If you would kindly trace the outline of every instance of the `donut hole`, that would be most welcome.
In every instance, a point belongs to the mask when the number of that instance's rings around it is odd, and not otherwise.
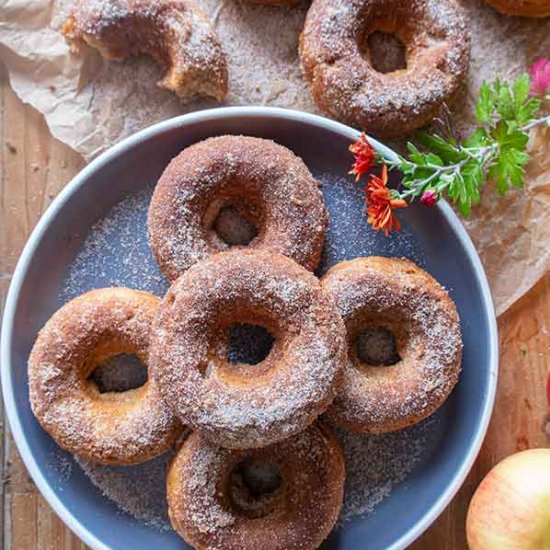
[[[208,238],[213,246],[218,249],[223,250],[233,247],[249,246],[257,239],[262,231],[265,214],[263,204],[255,190],[244,181],[236,180],[230,182],[220,195],[211,200],[206,209],[204,216],[204,225],[206,229]]]
[[[220,210],[214,222],[213,228],[218,238],[226,244],[230,246],[247,246],[258,236],[258,230],[251,219],[247,217],[238,209],[231,205],[225,207]]]
[[[265,517],[275,510],[282,490],[282,479],[280,470],[276,464],[255,459],[245,459],[237,464],[230,474],[228,495],[231,506],[237,514],[252,519]]]
[[[365,33],[360,41],[359,46],[362,55],[377,72],[385,74],[407,69],[407,48],[403,41],[394,32],[383,30],[376,30],[374,31]]]
[[[250,365],[256,365],[264,361],[269,355],[273,347],[275,339],[271,333],[263,326],[246,323],[238,323],[228,327],[227,332],[227,361],[229,365],[241,364]]]
[[[389,366],[397,364],[402,358],[398,355],[396,338],[393,333],[388,329],[381,327],[369,327],[361,332],[356,339],[355,344],[355,352],[360,362],[370,366]]]
[[[108,359],[94,368],[88,377],[88,382],[94,386],[99,393],[120,393],[136,389],[142,387],[148,381],[147,368],[136,355],[126,354],[118,354]]]
[[[269,374],[272,369],[276,368],[283,352],[287,335],[281,328],[277,319],[272,318],[264,312],[253,308],[245,311],[240,307],[234,308],[229,304],[223,314],[224,319],[210,327],[208,337],[210,345],[208,352],[204,359],[204,364],[198,368],[203,378],[214,377],[221,380],[226,384],[241,386],[245,385],[254,386],[262,383]]]

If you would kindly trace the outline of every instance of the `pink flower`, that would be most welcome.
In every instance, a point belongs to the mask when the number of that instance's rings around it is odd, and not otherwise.
[[[421,202],[424,206],[431,207],[435,206],[439,199],[439,197],[436,191],[432,189],[427,189],[429,190],[424,191],[420,199]]]
[[[541,58],[532,64],[529,70],[531,81],[531,94],[533,95],[544,96],[547,91],[550,87],[550,59],[546,58]]]

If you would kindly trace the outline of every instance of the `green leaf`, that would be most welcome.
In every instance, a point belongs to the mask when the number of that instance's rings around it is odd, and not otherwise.
[[[487,133],[486,129],[481,127],[475,130],[463,143],[463,147],[468,148],[481,147],[487,145],[489,139]]]
[[[415,145],[410,142],[407,143],[407,148],[409,152],[410,161],[414,162],[416,164],[421,165],[425,165],[426,161],[424,156],[415,146]]]
[[[475,204],[479,203],[480,197],[480,189],[483,184],[484,177],[482,164],[479,161],[473,160],[465,165],[462,170],[465,187],[472,203]]]
[[[530,155],[526,152],[515,149],[511,152],[515,157],[517,163],[523,166],[527,164],[530,160]]]
[[[449,199],[453,202],[458,202],[459,194],[459,188],[456,183],[454,175],[449,174],[442,177],[441,181],[446,187],[446,193]]]
[[[428,153],[425,158],[428,164],[439,166],[443,166],[444,164],[441,158],[435,154],[433,153]]]
[[[495,107],[497,112],[505,119],[514,119],[515,111],[515,105],[513,96],[509,86],[507,83],[501,83],[498,79],[495,83]]]
[[[462,215],[467,218],[471,216],[472,209],[471,206],[471,201],[460,201],[458,207],[459,205],[459,210]]]
[[[525,132],[515,129],[516,128],[510,129],[509,125],[504,121],[499,121],[493,131],[492,136],[497,142],[500,148],[513,148],[521,150],[525,150],[529,137]]]
[[[528,97],[530,92],[530,78],[528,74],[524,73],[514,81],[513,86],[513,91],[516,108],[520,107],[523,103]]]
[[[492,135],[498,145],[498,150],[488,172],[488,177],[493,182],[499,194],[504,195],[511,186],[520,187],[523,185],[524,166],[529,160],[529,156],[526,152],[528,137],[527,133],[510,126],[506,121],[501,120],[493,130]]]
[[[525,102],[518,106],[516,110],[516,121],[519,126],[524,126],[528,124],[535,119],[537,111],[539,110],[541,105],[541,101],[534,98],[530,98]]]
[[[495,159],[494,163],[490,168],[488,172],[488,176],[493,182],[499,194],[504,195],[511,186],[519,187],[523,187],[523,180],[524,170],[523,165],[525,164],[523,154],[513,149],[505,149],[500,151],[499,156]]]
[[[446,179],[449,181],[447,189],[447,195],[451,201],[458,205],[460,213],[467,218],[471,213],[471,204],[472,200],[462,173],[456,173],[458,174],[449,175]]]
[[[445,140],[445,139],[438,135],[431,135],[424,132],[418,136],[421,143],[428,149],[439,156],[445,163],[449,164],[458,161],[460,156],[455,144]]]
[[[482,124],[491,122],[493,113],[494,111],[493,94],[490,84],[484,81],[481,85],[479,92],[479,97],[475,107],[476,119]]]
[[[528,74],[522,74],[513,84],[514,103],[515,111],[515,121],[519,126],[523,126],[529,123],[534,117],[540,106],[540,100],[529,97],[530,91],[530,78]]]

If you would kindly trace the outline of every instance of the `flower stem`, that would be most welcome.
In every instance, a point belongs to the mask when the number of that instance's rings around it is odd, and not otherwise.
[[[522,131],[527,132],[533,128],[539,125],[544,124],[550,125],[550,115],[549,115],[533,120],[533,121],[522,128]]]

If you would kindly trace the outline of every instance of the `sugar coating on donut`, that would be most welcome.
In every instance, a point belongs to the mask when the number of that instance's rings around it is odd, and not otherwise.
[[[281,6],[292,5],[297,3],[301,0],[246,0],[249,2],[254,4],[258,4],[272,6]]]
[[[343,262],[330,269],[322,280],[323,289],[333,297],[346,325],[348,341],[348,355],[344,371],[344,381],[334,402],[327,413],[330,419],[354,431],[362,433],[380,433],[397,430],[418,422],[433,413],[446,399],[458,380],[462,353],[462,339],[456,307],[442,286],[432,277],[409,260],[369,257]],[[358,358],[355,346],[357,337],[364,329],[378,327],[390,330],[396,338],[399,361],[391,366],[367,365]]]
[[[489,5],[501,13],[507,15],[533,17],[543,17],[550,16],[550,0],[485,0]]]
[[[189,543],[198,548],[227,549],[264,548],[268,536],[272,550],[293,548],[310,549],[316,548],[326,538],[336,521],[343,502],[344,469],[343,453],[329,429],[315,424],[303,432],[275,445],[259,450],[231,450],[218,447],[197,433],[192,434],[182,447],[173,461],[167,479],[167,492],[170,519],[175,530]],[[232,497],[232,472],[241,464],[250,461],[276,466],[280,475],[280,486],[275,492],[272,505],[265,514],[252,519],[242,512]]]
[[[327,408],[334,396],[340,377],[345,351],[344,327],[333,303],[322,292],[318,281],[313,275],[284,256],[254,251],[224,252],[196,264],[173,284],[160,307],[155,326],[150,363],[152,375],[158,383],[164,399],[184,422],[224,446],[235,448],[261,447],[290,436],[302,430]],[[256,365],[232,365],[227,362],[227,343],[224,336],[230,326],[244,322],[258,324],[268,329],[276,340],[266,359]]]
[[[319,186],[301,159],[286,148],[270,140],[241,136],[221,136],[202,141],[187,148],[172,160],[157,184],[149,209],[148,226],[150,245],[159,264],[169,279],[173,280],[200,259],[230,248],[250,248],[284,254],[310,270],[315,270],[320,260],[325,232],[328,224],[328,217]],[[238,209],[259,232],[246,247],[232,247],[216,235],[215,224],[220,211],[227,207]]]
[[[29,357],[29,390],[32,410],[44,428],[60,446],[82,457],[108,464],[132,464],[152,458],[167,450],[181,431],[181,425],[160,399],[155,383],[149,380],[141,387],[123,392],[101,392],[87,381],[90,371],[110,357],[123,353],[134,354],[146,365],[148,358],[150,329],[160,300],[149,293],[119,288],[110,288],[91,291],[67,303],[50,318],[39,334]]]
[[[454,0],[412,0],[405,2],[390,0],[314,0],[307,16],[303,32],[300,38],[300,54],[303,71],[315,101],[322,110],[342,121],[362,127],[372,134],[383,136],[392,136],[407,133],[429,122],[436,114],[441,104],[451,98],[464,78],[469,64],[470,35],[462,9]],[[364,39],[373,31],[394,32],[406,46],[407,68],[386,74],[377,72],[361,49]]]
[[[199,96],[211,96],[222,102],[227,92],[227,61],[216,34],[207,16],[191,0],[79,0],[61,30],[77,52],[83,41],[95,48],[107,59],[122,60],[131,55],[148,54],[168,70],[158,85],[176,93],[182,102],[188,102]]]

